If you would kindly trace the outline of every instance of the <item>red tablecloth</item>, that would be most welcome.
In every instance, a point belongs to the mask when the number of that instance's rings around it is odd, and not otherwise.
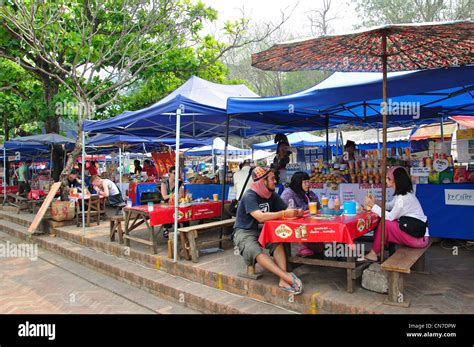
[[[179,222],[218,217],[221,215],[221,202],[205,202],[203,203],[196,203],[192,205],[184,207],[179,207],[179,214],[178,218]],[[149,222],[151,226],[174,223],[174,207],[167,204],[155,204],[153,211],[150,212],[150,220]],[[148,205],[142,205],[129,208],[127,210],[136,210],[146,212],[148,212]]]
[[[6,192],[9,193],[17,193],[18,191],[18,186],[7,186],[6,188]],[[3,194],[4,192],[4,187],[2,184],[0,187],[0,193]]]
[[[31,200],[37,200],[43,197],[47,196],[48,193],[46,191],[42,190],[31,190],[28,195],[28,199]]]
[[[278,220],[265,222],[259,238],[260,243],[264,248],[267,243],[274,242],[336,242],[340,243],[353,244],[355,239],[374,229],[377,225],[380,218],[375,214],[371,212],[366,212],[353,216],[337,216],[332,220],[326,220],[312,219],[307,216],[292,220]],[[306,232],[306,237],[303,236]]]

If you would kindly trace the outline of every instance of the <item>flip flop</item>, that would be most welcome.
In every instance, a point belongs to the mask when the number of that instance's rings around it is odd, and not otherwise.
[[[356,262],[363,262],[374,263],[378,262],[378,259],[376,260],[369,259],[364,256],[358,258],[357,257]]]
[[[279,287],[281,290],[290,294],[294,294],[295,295],[300,294],[293,286],[289,287],[285,287],[279,286]]]
[[[293,288],[298,292],[299,295],[303,290],[303,285],[301,280],[293,273],[291,273],[292,278],[293,282],[292,287]]]

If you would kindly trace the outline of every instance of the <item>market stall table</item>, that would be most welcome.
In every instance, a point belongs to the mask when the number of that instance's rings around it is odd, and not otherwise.
[[[371,212],[365,212],[352,216],[345,215],[337,216],[327,216],[319,214],[315,216],[306,215],[301,218],[290,220],[275,220],[265,222],[259,238],[260,243],[264,248],[267,243],[282,243],[297,242],[320,243],[339,243],[348,244],[351,249],[355,249],[354,242],[357,238],[375,229],[380,219],[377,215]],[[312,259],[296,257],[292,257],[290,252],[288,259],[289,263],[300,264],[314,265],[347,269],[347,291],[351,293],[354,291],[354,281],[361,276],[363,270],[368,264],[356,264],[356,257],[350,254],[347,257],[347,262],[324,259]],[[336,248],[332,250],[336,253]]]
[[[157,247],[154,229],[155,226],[161,226],[165,224],[174,224],[174,206],[167,204],[153,204],[153,211],[149,211],[148,206],[144,205],[124,208],[125,216],[125,233],[126,245],[130,247],[130,240],[145,244],[152,247],[153,253],[157,255]],[[211,202],[193,202],[179,207],[178,220],[180,222],[220,217],[221,215],[221,202],[209,201]],[[145,240],[130,236],[130,232],[134,230],[144,223],[150,233],[151,241]]]
[[[18,192],[18,186],[6,186],[6,189],[5,188],[4,186],[0,186],[0,201],[2,201],[3,203],[4,196],[10,194],[14,194]],[[6,192],[4,191],[6,190]]]
[[[95,215],[97,219],[97,225],[100,225],[100,219],[103,214],[105,217],[105,197],[100,196],[96,194],[84,196],[84,210],[86,213],[87,219],[86,223],[87,227],[90,227],[91,216]],[[79,227],[81,222],[79,216],[83,213],[82,208],[82,194],[70,194],[70,199],[75,201],[76,207],[76,218],[77,226]]]

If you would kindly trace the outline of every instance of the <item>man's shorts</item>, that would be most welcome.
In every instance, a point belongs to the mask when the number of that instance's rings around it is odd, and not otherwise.
[[[257,230],[235,229],[233,239],[234,245],[238,247],[239,251],[243,258],[245,262],[248,266],[255,265],[256,258],[260,253],[264,252],[264,248],[259,244],[258,239],[261,232]],[[273,256],[274,251],[279,245],[279,243],[267,243],[266,247],[270,252],[270,256]]]

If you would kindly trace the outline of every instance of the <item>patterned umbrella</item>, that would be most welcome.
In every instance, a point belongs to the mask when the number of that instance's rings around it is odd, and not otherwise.
[[[380,72],[383,68],[382,56],[387,55],[387,71],[404,71],[466,65],[474,64],[474,20],[442,23],[388,25],[345,35],[326,36],[300,41],[278,44],[265,51],[252,55],[252,65],[263,70],[282,71],[319,70],[350,72]],[[383,48],[386,41],[386,49]]]
[[[387,71],[405,71],[467,65],[474,64],[474,20],[452,22],[388,25],[344,35],[326,36],[301,41],[278,44],[265,51],[252,55],[252,66],[266,70],[279,71],[322,70],[348,72],[383,72],[383,102],[380,107],[383,118],[382,187],[382,212],[381,225],[382,233],[381,242],[382,246],[381,259],[383,263],[384,253],[385,234],[386,166],[385,159],[387,155],[387,112],[386,108],[387,92]]]

